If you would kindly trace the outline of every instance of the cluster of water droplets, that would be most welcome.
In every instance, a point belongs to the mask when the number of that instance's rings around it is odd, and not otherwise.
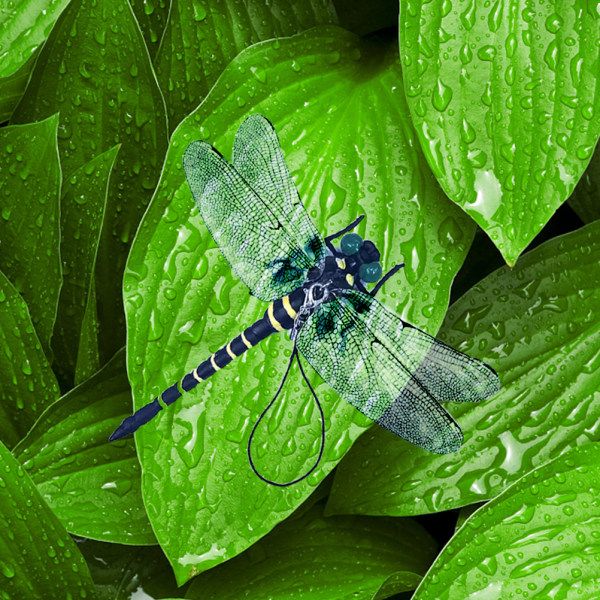
[[[406,82],[406,92],[422,146],[430,165],[445,191],[481,225],[510,262],[514,261],[560,204],[569,196],[587,164],[600,132],[597,116],[599,102],[595,93],[597,46],[586,41],[590,35],[597,37],[600,16],[592,10],[579,13],[575,7],[558,14],[553,3],[545,2],[519,10],[517,5],[500,2],[478,3],[474,1],[459,4],[448,1],[442,4],[410,2],[401,18],[401,54]]]

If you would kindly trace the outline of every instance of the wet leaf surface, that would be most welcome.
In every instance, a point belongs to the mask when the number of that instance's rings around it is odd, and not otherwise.
[[[199,105],[229,62],[242,50],[255,43],[277,37],[289,36],[317,25],[337,24],[336,12],[331,0],[281,0],[275,3],[251,2],[244,0],[219,0],[206,3],[173,0],[163,39],[155,59],[157,77],[168,106],[169,127],[172,132],[182,120]]]
[[[154,59],[160,43],[167,22],[172,0],[130,0],[131,6],[143,35],[145,43],[151,58]]]
[[[59,396],[59,386],[41,347],[39,340],[36,334],[26,305],[21,296],[5,276],[0,271],[0,348],[0,395],[2,399],[0,406],[0,438],[5,445],[12,447],[24,436],[45,408],[54,402]]]
[[[61,258],[63,269],[63,284],[59,299],[58,311],[52,341],[56,370],[60,374],[67,389],[73,387],[76,365],[90,356],[86,343],[81,347],[82,326],[87,312],[92,322],[89,327],[98,329],[98,319],[92,306],[88,306],[92,301],[90,288],[93,276],[100,233],[105,214],[107,190],[112,170],[119,148],[116,146],[79,168],[63,184],[61,203]],[[92,367],[99,368],[99,359],[96,355]]]
[[[151,599],[184,598],[186,587],[178,588],[169,563],[159,546],[134,547],[117,544],[112,544],[76,537],[77,546],[85,558],[96,587],[96,600],[135,600],[136,598]]]
[[[413,447],[376,427],[359,440],[337,470],[328,508],[331,512],[373,514],[408,515],[447,510],[491,498],[531,469],[569,449],[600,439],[600,330],[597,312],[600,302],[600,221],[573,232],[553,239],[524,255],[513,270],[506,267],[497,270],[459,299],[449,310],[439,337],[457,349],[486,361],[496,369],[502,382],[502,388],[496,396],[478,405],[445,405],[463,428],[465,439],[463,447],[455,455],[437,456]]]
[[[61,170],[57,148],[58,116],[52,116],[41,122],[28,125],[4,127],[0,131],[0,185],[2,196],[0,215],[0,238],[2,242],[2,251],[0,255],[0,268],[11,281],[27,303],[32,319],[44,351],[50,357],[50,341],[62,282],[60,256],[59,203],[61,184]]]
[[[567,452],[529,473],[470,517],[440,554],[415,593],[414,600],[452,600],[525,597],[564,600],[575,598],[590,600],[599,597],[598,562],[600,554],[600,536],[598,530],[600,511],[598,500],[600,476],[600,445],[593,443]]]
[[[215,246],[194,205],[181,166],[183,151],[192,140],[206,138],[229,157],[234,134],[242,119],[253,112],[261,112],[276,125],[289,167],[308,211],[321,233],[336,232],[362,213],[367,215],[357,232],[378,244],[385,270],[404,260],[408,266],[382,288],[381,300],[419,326],[437,327],[447,307],[449,285],[472,240],[473,227],[461,211],[444,197],[419,153],[403,98],[396,46],[362,41],[338,28],[327,27],[289,38],[256,45],[234,59],[199,110],[184,121],[173,136],[159,187],[139,229],[128,263],[124,285],[128,327],[128,369],[138,409],[263,315],[267,305],[250,297],[247,289],[235,276]],[[339,460],[369,423],[361,414],[338,397],[312,372],[309,377],[325,409],[327,438],[322,464],[306,481],[285,490],[266,485],[253,474],[248,464],[247,445],[251,427],[277,389],[292,348],[284,333],[257,346],[162,413],[137,433],[137,448],[143,468],[144,497],[151,522],[180,582],[241,552],[292,512]],[[261,472],[282,482],[296,477],[312,467],[319,450],[319,420],[313,402],[296,368],[292,370],[279,404],[256,434],[257,455]],[[384,169],[375,159],[385,153],[390,161]],[[333,106],[324,112],[319,97]]]
[[[16,72],[9,76],[0,78],[0,123],[7,121],[11,116],[23,95],[37,55],[37,50]]]
[[[7,2],[3,3],[0,21],[0,78],[11,76],[23,66],[38,46],[46,39],[58,17],[68,4],[68,0],[20,0],[16,2]]]
[[[99,540],[142,545],[156,543],[142,503],[139,465],[132,440],[115,443],[107,442],[111,432],[131,410],[131,394],[125,370],[125,353],[122,349],[106,366],[93,377],[64,396],[44,412],[30,432],[14,450],[15,455],[29,474],[47,503],[69,532]]]
[[[0,443],[0,532],[0,596],[4,599],[11,600],[19,598],[50,598],[58,600],[70,600],[74,598],[94,598],[94,587],[85,560],[57,518],[47,506],[31,480],[4,445]]]
[[[443,188],[488,234],[502,253],[508,264],[512,264],[562,203],[569,197],[590,159],[600,133],[600,89],[597,84],[600,49],[600,13],[585,1],[528,3],[523,1],[478,3],[471,0],[417,2],[401,3],[400,43],[406,94],[417,133],[427,160]]]
[[[113,169],[109,190],[96,274],[99,316],[102,323],[100,347],[103,363],[125,343],[121,285],[121,275],[133,236],[158,179],[167,142],[167,130],[164,104],[140,30],[127,0],[106,0],[100,3],[83,0],[70,4],[58,20],[40,54],[24,97],[11,118],[16,123],[35,121],[60,112],[59,149],[64,178],[68,179],[81,166],[120,143],[121,147]]]
[[[300,517],[289,519],[241,555],[195,578],[185,597],[200,600],[233,600],[238,598],[279,600],[296,599],[333,600],[387,598],[396,593],[415,588],[434,557],[436,544],[426,531],[414,521],[407,519],[360,517],[322,517],[323,505],[318,503]]]

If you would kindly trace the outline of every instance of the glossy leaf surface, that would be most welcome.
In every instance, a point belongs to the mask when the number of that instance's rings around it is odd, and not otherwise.
[[[414,600],[452,600],[523,597],[568,600],[575,598],[591,600],[600,596],[598,573],[600,507],[598,501],[600,474],[600,444],[594,443],[565,453],[529,473],[472,515],[442,551],[414,595]]]
[[[171,0],[153,0],[151,3],[146,0],[130,0],[130,3],[141,30],[151,58],[154,58],[159,46],[168,18],[169,12],[172,2]]]
[[[3,2],[0,18],[0,77],[6,77],[14,74],[27,61],[38,46],[47,38],[53,25],[61,13],[68,4],[69,0],[20,0],[16,2]]]
[[[287,36],[320,24],[337,24],[336,12],[331,0],[283,0],[273,3],[251,0],[214,0],[209,3],[183,0],[173,0],[165,33],[155,60],[158,80],[167,102],[170,131],[174,130],[181,120],[198,106],[229,62],[242,50],[255,43],[273,38]]]
[[[31,74],[35,60],[38,56],[36,51],[16,72],[9,76],[0,78],[0,123],[7,121],[11,116],[16,107],[20,101],[26,88],[29,77]]]
[[[88,305],[91,301],[91,287],[99,239],[105,212],[107,191],[111,173],[119,148],[116,146],[79,168],[64,182],[61,200],[61,257],[63,268],[63,285],[60,293],[58,311],[52,341],[55,361],[58,370],[69,387],[73,386],[74,376],[79,354],[83,357],[88,355],[86,343],[81,349],[82,327],[86,313],[95,321],[90,327],[98,326],[97,317]]]
[[[61,170],[57,148],[58,116],[53,116],[41,122],[28,125],[0,128],[0,188],[2,195],[0,218],[0,238],[2,242],[2,251],[0,255],[0,268],[11,281],[27,303],[31,317],[45,352],[50,355],[50,341],[62,282],[60,256],[59,203],[61,184]]]
[[[12,447],[24,436],[44,409],[55,401],[59,395],[59,388],[56,378],[49,365],[36,334],[25,302],[4,274],[0,272],[0,348],[0,395],[2,399],[0,406],[0,438],[5,445]]]
[[[45,411],[30,432],[15,449],[15,455],[36,484],[47,503],[69,532],[95,539],[132,544],[151,544],[155,542],[142,502],[140,487],[140,473],[132,439],[116,444],[109,443],[107,439],[118,423],[130,412],[131,394],[125,370],[125,353],[123,349],[96,375],[67,394]]]
[[[206,138],[229,157],[235,130],[246,115],[258,111],[275,123],[288,164],[304,202],[319,231],[334,233],[362,213],[368,214],[357,232],[378,244],[385,269],[403,260],[408,264],[381,292],[382,301],[418,325],[439,324],[447,306],[449,285],[471,241],[474,230],[462,212],[444,198],[417,148],[403,97],[396,47],[362,41],[338,28],[328,27],[285,39],[262,43],[245,51],[231,63],[198,111],[181,124],[173,136],[159,187],[136,236],[124,281],[128,328],[128,369],[138,409],[263,315],[267,305],[250,297],[247,288],[236,278],[216,247],[200,218],[183,175],[181,163],[184,150],[192,140]],[[321,466],[306,480],[286,491],[264,484],[248,468],[247,445],[251,427],[277,389],[291,351],[291,343],[284,333],[263,342],[178,401],[137,433],[137,446],[143,468],[144,497],[152,524],[180,582],[241,552],[292,512],[339,460],[369,423],[361,414],[330,391],[313,373],[308,374],[325,409],[327,441]],[[297,369],[292,370],[278,404],[257,432],[255,449],[262,471],[281,480],[293,479],[312,467],[318,452],[320,419]],[[391,160],[384,169],[375,160],[386,152]],[[331,104],[331,112],[324,112],[318,98]]]
[[[100,542],[90,539],[76,538],[77,546],[85,558],[96,587],[96,600],[119,600],[154,599],[181,598],[185,596],[186,587],[178,588],[170,565],[159,546],[150,546],[138,547],[119,544]]]
[[[59,148],[63,173],[66,180],[80,167],[117,144],[122,144],[111,177],[96,274],[99,314],[103,324],[101,350],[104,362],[124,343],[124,322],[121,292],[121,275],[133,236],[158,179],[167,141],[165,108],[139,27],[127,0],[107,0],[100,2],[82,0],[70,4],[58,20],[40,54],[24,97],[13,115],[13,122],[35,121],[55,113],[60,112]]]
[[[600,89],[597,84],[600,49],[600,15],[595,7],[583,0],[536,3],[500,1],[483,3],[466,0],[449,3],[444,0],[401,2],[400,42],[406,93],[415,127],[427,160],[443,188],[486,232],[502,253],[508,264],[512,264],[562,203],[568,198],[590,159],[600,133]]]
[[[45,503],[31,480],[4,445],[0,443],[0,532],[0,597],[9,600],[24,598],[50,598],[58,600],[70,600],[74,598],[94,598],[94,587],[85,561],[61,523]]]
[[[322,517],[322,504],[317,504],[300,517],[289,519],[241,555],[196,578],[192,583],[185,597],[200,600],[234,600],[239,598],[280,600],[309,598],[316,600],[372,600],[384,584],[387,591],[376,597],[386,598],[396,593],[415,588],[434,557],[436,544],[426,531],[413,520],[365,517]]]
[[[486,361],[497,370],[503,386],[496,396],[478,405],[445,405],[461,426],[465,435],[464,447],[454,455],[438,456],[424,452],[375,428],[362,437],[342,463],[337,472],[328,509],[334,512],[402,515],[434,512],[458,507],[491,498],[525,473],[569,448],[600,440],[600,322],[597,313],[600,302],[600,221],[576,231],[551,240],[523,256],[513,270],[504,267],[494,272],[458,300],[449,310],[439,337],[457,349]]]

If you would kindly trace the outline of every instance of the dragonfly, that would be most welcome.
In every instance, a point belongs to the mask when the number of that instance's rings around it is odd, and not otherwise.
[[[405,264],[396,264],[382,277],[381,255],[376,245],[351,231],[365,218],[363,214],[337,233],[323,237],[310,219],[288,170],[275,128],[267,118],[255,113],[244,119],[235,136],[231,163],[206,141],[192,141],[184,152],[183,165],[187,182],[206,226],[230,266],[254,296],[269,304],[263,316],[150,402],[125,419],[110,437],[111,442],[134,432],[169,405],[271,335],[287,330],[294,346],[280,387],[254,424],[247,445],[249,463],[256,476],[271,485],[286,487],[305,479],[319,465],[325,444],[325,421],[322,406],[301,365],[300,354],[336,393],[380,426],[415,445],[437,454],[455,453],[464,441],[461,429],[441,403],[485,400],[500,390],[500,378],[489,365],[456,350],[410,324],[375,298],[385,282]],[[252,442],[258,426],[278,397],[295,359],[318,407],[321,424],[320,452],[310,470],[290,481],[278,483],[259,472],[252,457]]]

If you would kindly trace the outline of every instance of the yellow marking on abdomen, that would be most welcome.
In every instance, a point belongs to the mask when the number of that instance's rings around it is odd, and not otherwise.
[[[268,308],[268,314],[271,324],[276,331],[283,331],[284,329],[274,316],[274,310],[273,303],[271,303]]]
[[[338,259],[340,258],[336,259],[338,267],[343,270],[345,270],[346,266],[346,264],[345,259]]]
[[[198,375],[197,371],[197,367],[196,369],[194,369],[192,373],[194,377],[198,382],[202,382],[204,380]]]
[[[226,350],[227,352],[232,359],[235,359],[236,357],[236,356],[232,351],[230,346],[231,342],[228,345],[227,343]]]
[[[284,308],[289,316],[293,319],[297,316],[297,312],[295,311],[291,305],[289,298],[289,296],[284,296],[282,299],[282,303]]]
[[[216,371],[220,370],[221,366],[220,368],[216,363],[214,358],[214,354],[213,354],[210,359],[211,364],[213,367],[215,371]]]
[[[242,331],[241,336],[243,342],[249,350],[252,346],[252,345],[247,339],[244,332],[243,333]]]
[[[349,273],[346,275],[346,279],[349,285],[354,285],[354,281],[355,279],[353,275]]]

